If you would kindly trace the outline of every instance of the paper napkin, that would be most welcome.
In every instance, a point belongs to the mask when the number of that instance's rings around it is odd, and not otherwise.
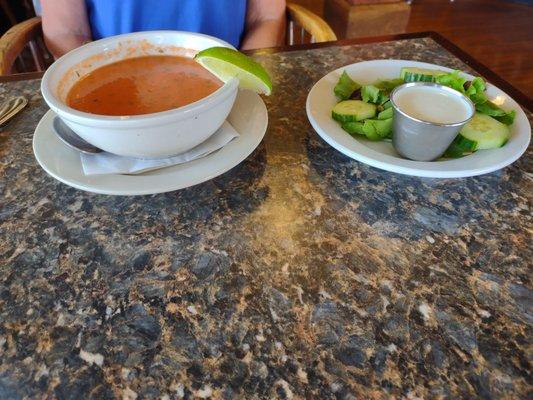
[[[226,121],[216,132],[205,141],[187,152],[167,158],[153,159],[142,159],[120,156],[105,152],[96,154],[90,154],[80,153],[83,170],[85,175],[128,174],[139,174],[145,172],[180,164],[204,157],[220,149],[239,136],[238,132]]]

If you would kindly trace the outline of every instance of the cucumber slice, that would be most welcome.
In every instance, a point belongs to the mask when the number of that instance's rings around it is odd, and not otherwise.
[[[426,69],[414,67],[403,67],[401,71],[400,77],[406,82],[435,82],[437,76],[444,75],[448,72],[437,70]]]
[[[477,150],[490,149],[502,147],[508,140],[510,136],[510,131],[507,125],[500,122],[489,116],[477,112],[472,119],[464,126],[460,132],[462,136],[469,140],[477,143]]]
[[[337,121],[343,123],[360,121],[365,119],[374,117],[376,113],[376,106],[359,100],[347,100],[338,103],[332,110],[332,118]]]

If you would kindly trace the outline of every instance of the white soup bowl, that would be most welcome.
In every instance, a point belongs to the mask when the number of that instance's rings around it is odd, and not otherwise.
[[[193,57],[196,52],[213,46],[233,47],[222,40],[201,34],[177,31],[150,31],[115,36],[89,43],[68,53],[54,62],[46,72],[42,80],[41,87],[43,98],[52,110],[76,133],[88,142],[108,152],[123,156],[142,158],[157,158],[170,156],[186,152],[204,141],[218,130],[226,119],[234,104],[238,90],[238,81],[234,78],[208,96],[193,103],[178,108],[156,113],[132,116],[105,116],[78,111],[66,105],[66,99],[68,92],[76,81],[97,68],[123,59],[149,55],[178,55]]]

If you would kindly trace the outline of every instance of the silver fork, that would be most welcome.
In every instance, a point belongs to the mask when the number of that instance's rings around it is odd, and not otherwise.
[[[17,96],[19,97],[14,97],[3,103],[0,109],[0,126],[4,125],[8,122],[24,108],[28,104],[28,100],[22,96]]]

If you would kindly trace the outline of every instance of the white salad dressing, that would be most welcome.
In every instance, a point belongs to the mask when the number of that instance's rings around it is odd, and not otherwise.
[[[412,117],[423,121],[442,124],[451,124],[465,121],[471,117],[471,107],[463,97],[458,93],[455,95],[438,87],[426,86],[413,86],[404,88],[396,93],[393,100],[398,108],[406,114]]]

